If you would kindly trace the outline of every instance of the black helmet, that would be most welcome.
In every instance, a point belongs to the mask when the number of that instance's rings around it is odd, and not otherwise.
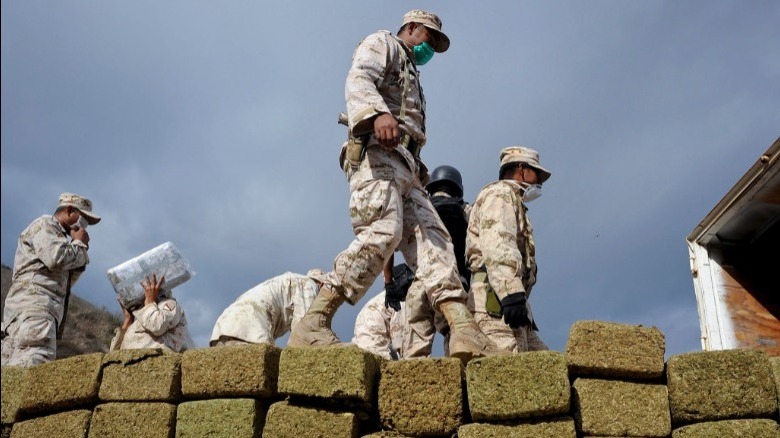
[[[431,194],[443,189],[454,196],[461,197],[463,196],[463,187],[461,173],[454,167],[447,165],[443,165],[434,169],[431,175],[429,183],[426,186],[426,191]]]

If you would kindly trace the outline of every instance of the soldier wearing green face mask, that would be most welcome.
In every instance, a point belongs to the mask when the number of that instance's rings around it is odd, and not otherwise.
[[[404,15],[400,29],[395,36],[388,31],[379,31],[368,36],[355,49],[345,87],[348,133],[348,141],[344,143],[339,161],[349,183],[351,221],[356,238],[335,258],[333,271],[326,274],[323,285],[304,318],[292,331],[288,345],[292,346],[337,344],[339,340],[331,329],[332,316],[345,300],[354,305],[362,298],[396,250],[400,251],[424,289],[433,308],[445,316],[450,327],[450,354],[464,361],[498,351],[495,345],[482,333],[466,307],[467,296],[459,277],[451,240],[423,188],[428,178],[427,169],[420,159],[419,152],[426,140],[425,117],[425,99],[420,85],[418,67],[430,61],[433,54],[445,52],[451,45],[438,16],[426,11],[414,10]]]

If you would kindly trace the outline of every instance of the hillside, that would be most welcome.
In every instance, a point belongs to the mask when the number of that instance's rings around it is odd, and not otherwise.
[[[118,314],[114,314],[103,308],[98,308],[85,300],[72,293],[70,301],[63,339],[59,341],[57,358],[60,359],[86,353],[103,352],[108,352],[114,329],[120,325],[121,320]],[[2,265],[2,278],[0,284],[2,288],[2,304],[0,308],[4,309],[5,299],[11,283],[12,271],[8,266]]]

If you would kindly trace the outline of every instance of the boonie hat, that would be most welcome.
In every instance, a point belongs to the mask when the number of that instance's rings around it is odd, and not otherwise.
[[[539,174],[540,183],[544,183],[551,175],[551,172],[544,168],[539,163],[539,154],[537,151],[527,147],[521,146],[510,146],[501,150],[500,157],[500,161],[501,165],[500,170],[500,175],[506,166],[513,163],[523,163],[537,170]]]
[[[402,27],[408,23],[413,22],[421,24],[437,35],[437,44],[432,48],[437,52],[441,53],[446,51],[450,45],[450,41],[446,34],[441,31],[442,26],[442,22],[437,15],[423,10],[411,10],[404,15],[403,18]]]
[[[65,192],[59,196],[58,207],[65,207],[70,206],[79,210],[84,216],[88,224],[94,225],[101,221],[101,217],[92,212],[92,203],[89,199],[77,194]]]

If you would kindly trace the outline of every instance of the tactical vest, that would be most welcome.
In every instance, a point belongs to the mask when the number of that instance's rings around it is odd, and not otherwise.
[[[430,200],[444,224],[452,239],[458,268],[458,273],[465,279],[467,288],[470,283],[471,273],[467,265],[465,255],[466,237],[468,224],[464,209],[465,203],[462,198],[458,197],[434,196]]]

